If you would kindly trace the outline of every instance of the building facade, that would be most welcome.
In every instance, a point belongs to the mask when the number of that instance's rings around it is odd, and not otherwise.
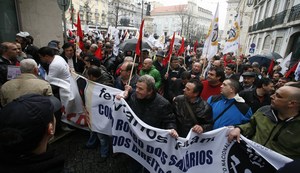
[[[151,12],[151,16],[153,19],[153,27],[154,33],[157,33],[159,35],[165,34],[166,35],[172,35],[173,31],[187,38],[196,39],[203,39],[207,33],[209,27],[212,19],[212,12],[201,7],[199,7],[196,2],[191,0],[186,4],[170,6],[158,6],[154,8]]]
[[[69,8],[67,12],[66,13],[67,29],[76,29],[72,23],[77,23],[77,13],[79,12],[82,27],[86,32],[90,29],[107,29],[108,25],[107,17],[108,15],[108,0],[72,0]]]
[[[108,5],[108,24],[115,27],[120,26],[126,26],[138,28],[140,26],[142,18],[146,16],[147,9],[149,4],[151,3],[141,0],[133,0],[135,1],[129,0],[109,0]]]
[[[299,51],[300,45],[300,0],[284,0],[286,1],[278,0],[255,0],[253,6],[253,16],[251,21],[251,25],[248,29],[249,34],[248,35],[246,54],[264,54],[272,52],[279,53],[283,57],[287,56],[291,52],[295,53]],[[250,52],[249,51],[254,48],[254,51]]]

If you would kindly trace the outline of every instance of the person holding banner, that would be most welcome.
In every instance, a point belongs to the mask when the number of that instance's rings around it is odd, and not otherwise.
[[[287,86],[283,86],[276,91],[271,97],[271,105],[265,106],[257,110],[248,123],[241,125],[237,126],[229,132],[228,137],[229,142],[236,140],[240,144],[240,136],[241,134],[262,145],[281,154],[293,159],[300,159],[300,140],[299,136],[300,132],[300,118],[299,114],[300,110],[300,82],[297,83],[292,83]]]
[[[153,77],[149,75],[142,75],[138,80],[136,86],[136,91],[130,93],[131,89],[130,85],[126,85],[125,93],[129,93],[129,95],[125,94],[124,98],[125,98],[128,104],[135,114],[145,123],[149,125],[157,128],[166,129],[176,129],[176,121],[174,113],[173,113],[171,104],[164,98],[156,92],[155,85],[155,81]],[[145,171],[142,165],[141,165],[133,159],[131,161],[132,165],[130,165],[129,172],[135,172],[137,173],[143,170]]]
[[[180,95],[174,98],[174,103],[175,111],[177,122],[177,134],[175,130],[171,132],[171,136],[177,138],[178,136],[182,137],[186,137],[192,127],[193,131],[199,134],[203,133],[212,129],[213,122],[212,119],[212,110],[210,105],[205,101],[201,99],[200,95],[202,91],[203,87],[202,83],[196,79],[191,79],[185,86],[184,95]]]

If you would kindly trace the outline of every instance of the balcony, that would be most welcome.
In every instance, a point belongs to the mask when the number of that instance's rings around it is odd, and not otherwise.
[[[256,29],[259,30],[265,29],[264,28],[264,20],[263,20],[259,22]]]
[[[292,7],[291,10],[289,17],[288,22],[291,22],[296,20],[300,20],[300,4],[297,5]]]
[[[283,24],[287,11],[288,10],[286,10],[281,12],[277,14],[276,14],[273,22],[273,26]]]
[[[268,17],[270,18],[266,18],[264,21],[264,29],[267,28],[268,28],[272,27],[273,23],[273,17]]]

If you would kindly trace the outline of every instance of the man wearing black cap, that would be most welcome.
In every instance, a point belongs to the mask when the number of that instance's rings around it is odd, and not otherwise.
[[[22,172],[61,172],[64,166],[64,160],[61,156],[57,155],[52,151],[47,150],[47,146],[50,139],[54,136],[56,120],[53,113],[60,109],[61,105],[58,99],[52,96],[51,97],[43,96],[36,94],[28,94],[21,97],[8,104],[2,109],[0,111],[0,168],[1,172],[12,172],[17,173]]]
[[[243,79],[242,83],[241,87],[242,85],[242,91],[249,91],[253,89],[255,89],[255,84],[254,84],[256,77],[256,73],[254,72],[244,72],[242,75]]]

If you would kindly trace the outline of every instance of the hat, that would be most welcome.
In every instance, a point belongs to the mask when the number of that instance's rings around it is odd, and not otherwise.
[[[85,61],[90,62],[90,65],[94,65],[100,67],[101,63],[99,59],[92,55],[88,55],[88,59]]]
[[[157,51],[156,58],[157,56],[161,57],[165,57],[165,55],[163,51],[159,51],[158,53]]]
[[[48,44],[48,47],[53,48],[51,49],[60,50],[56,47],[59,45],[55,42],[50,41]]]
[[[10,150],[10,152],[20,153],[29,152],[36,148],[45,133],[48,123],[53,121],[54,115],[53,113],[57,111],[61,108],[61,104],[59,100],[53,96],[44,96],[37,94],[29,94],[22,96],[9,103],[0,110],[0,148]]]
[[[244,77],[256,77],[256,73],[252,72],[245,72],[241,75]]]
[[[26,37],[31,35],[27,32],[20,32],[15,35],[23,38],[27,38]]]
[[[149,54],[149,49],[145,48],[144,49],[143,47],[142,52],[148,52]]]

